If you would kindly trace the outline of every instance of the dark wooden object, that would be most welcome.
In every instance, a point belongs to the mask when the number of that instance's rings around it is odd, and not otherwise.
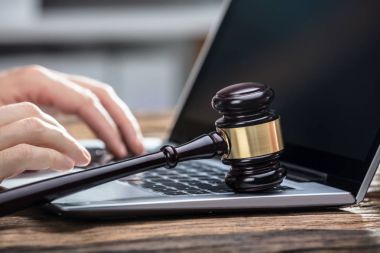
[[[160,167],[174,168],[178,162],[195,159],[210,158],[217,155],[221,155],[226,148],[224,141],[219,134],[215,133],[202,136],[186,144],[176,148],[168,145],[161,148],[161,151],[151,154],[95,168],[85,170],[52,178],[7,190],[0,193],[0,215],[6,215],[26,208],[35,205],[46,203],[62,196],[124,177],[134,174]]]
[[[174,168],[178,162],[190,160],[210,158],[230,153],[236,147],[231,145],[232,138],[216,132],[209,133],[177,148],[169,145],[163,146],[159,152],[99,167],[40,181],[8,190],[0,193],[0,215],[6,215],[34,205],[41,204],[71,193],[111,181],[134,174],[160,167]],[[224,116],[216,122],[216,126],[226,130],[239,127],[241,128],[253,126],[273,121],[279,117],[275,114],[269,111],[268,106],[273,97],[273,91],[264,85],[255,83],[244,83],[233,85],[218,92],[213,100],[213,106]],[[223,162],[233,167],[226,179],[227,184],[233,189],[237,191],[251,192],[261,190],[268,190],[280,184],[285,176],[285,171],[279,165],[279,152],[257,156],[233,158],[223,157]],[[240,140],[235,140],[238,146]]]
[[[379,252],[380,246],[380,175],[376,174],[365,200],[358,205],[346,208],[312,211],[259,212],[222,215],[210,215],[177,217],[169,216],[158,219],[147,219],[116,221],[102,221],[92,222],[77,220],[60,219],[39,209],[30,209],[5,217],[0,217],[0,252],[39,252],[54,252],[58,253],[77,252],[209,252],[222,252],[333,252]],[[137,115],[145,136],[155,134],[163,135],[168,129],[172,114],[165,113],[160,116],[141,114]],[[89,130],[77,121],[68,121],[64,117],[63,122],[73,135],[79,138],[88,138],[93,136]]]
[[[269,106],[274,97],[274,91],[267,86],[259,83],[240,83],[242,84],[232,85],[221,90],[215,95],[212,101],[213,108],[224,116],[218,119],[215,124],[217,128],[241,128],[263,124],[277,120],[279,117],[275,112],[270,110]],[[258,156],[253,156],[240,159],[234,159],[222,158],[224,164],[231,165],[231,169],[225,179],[227,185],[236,192],[253,192],[263,190],[269,190],[281,184],[286,174],[286,170],[280,164],[279,160],[281,151],[277,152]]]

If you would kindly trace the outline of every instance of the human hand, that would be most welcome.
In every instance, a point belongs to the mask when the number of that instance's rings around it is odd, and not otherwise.
[[[67,170],[73,168],[75,165],[80,166],[84,166],[89,163],[91,158],[89,153],[72,137],[65,130],[54,118],[43,112],[35,105],[27,102],[0,106],[0,180],[17,175],[26,170],[40,170],[50,168],[58,170]]]
[[[111,87],[98,81],[85,77],[65,74],[42,67],[32,65],[13,69],[0,73],[0,105],[10,104],[25,101],[29,101],[39,105],[53,106],[66,113],[72,113],[76,114],[82,118],[99,138],[105,142],[107,148],[116,156],[120,158],[126,156],[129,151],[136,154],[143,153],[142,138],[138,123],[127,106],[116,94]]]

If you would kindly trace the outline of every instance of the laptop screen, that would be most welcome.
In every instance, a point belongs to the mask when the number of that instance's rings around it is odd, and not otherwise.
[[[348,190],[356,194],[379,144],[380,138],[380,14],[380,1],[374,0],[361,1],[353,0],[317,0],[313,1],[295,0],[288,1],[266,0],[233,0],[230,5],[200,69],[172,132],[170,141],[180,143],[188,141],[194,137],[214,130],[215,119],[219,117],[212,109],[210,103],[212,97],[220,89],[231,84],[250,81],[260,82],[268,85],[275,90],[275,98],[272,107],[280,114],[285,145],[283,160],[327,174],[328,184]]]

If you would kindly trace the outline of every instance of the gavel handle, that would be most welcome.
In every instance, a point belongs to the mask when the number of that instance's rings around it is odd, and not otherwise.
[[[209,134],[201,136],[186,144],[176,147],[167,145],[162,147],[160,151],[158,152],[123,161],[117,162],[99,167],[85,170],[48,179],[10,189],[0,193],[0,217],[32,206],[42,204],[60,197],[114,180],[145,171],[161,167],[174,168],[178,162],[189,160],[207,158],[211,158],[217,155],[221,155],[226,152],[227,146],[222,137],[216,131]]]

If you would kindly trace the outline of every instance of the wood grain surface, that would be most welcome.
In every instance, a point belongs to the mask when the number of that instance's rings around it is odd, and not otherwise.
[[[94,221],[72,220],[63,219],[36,207],[10,216],[0,218],[0,252],[380,252],[380,174],[376,176],[364,201],[360,205],[336,209],[304,210],[276,212],[272,211],[217,215],[189,216],[178,216],[115,221]],[[159,116],[145,115],[139,117],[144,133],[151,135],[162,135],[168,128],[171,114],[163,114]],[[89,130],[73,120],[65,124],[74,135],[87,138],[93,136]]]

